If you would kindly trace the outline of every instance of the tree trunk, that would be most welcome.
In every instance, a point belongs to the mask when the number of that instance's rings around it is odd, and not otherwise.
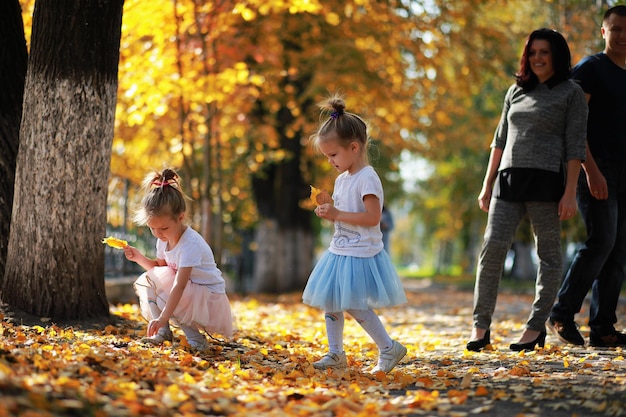
[[[22,106],[24,86],[27,64],[27,51],[20,5],[18,0],[5,0],[0,3],[0,145],[0,284],[4,275],[9,237],[14,188],[16,162],[19,143],[19,129],[22,112]]]
[[[100,241],[106,231],[106,199],[114,124],[123,0],[76,1],[38,0],[34,12],[30,59],[26,79],[20,149],[18,154],[14,202],[5,278],[0,294],[4,302],[32,314],[59,319],[77,319],[108,316],[108,306],[104,284],[104,251]]]
[[[258,247],[255,254],[254,275],[254,292],[283,293],[294,291],[303,290],[312,268],[313,241],[311,233],[299,228],[281,228],[278,221],[266,219],[258,226],[256,240]]]
[[[300,201],[309,196],[309,186],[304,182],[300,168],[303,152],[300,137],[297,136],[290,138],[283,134],[280,147],[289,153],[290,157],[278,163],[273,163],[252,180],[257,206],[261,219],[257,228],[257,250],[255,254],[253,289],[259,292],[281,293],[303,289],[313,265],[313,240],[311,212],[300,207]],[[278,127],[287,127],[291,117],[289,110],[284,109],[277,114]]]

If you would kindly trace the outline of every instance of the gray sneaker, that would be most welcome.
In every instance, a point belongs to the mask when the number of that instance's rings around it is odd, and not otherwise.
[[[209,348],[209,344],[205,337],[201,337],[203,338],[191,339],[187,339],[188,344],[190,345],[191,349],[198,351],[204,351],[208,349]]]
[[[143,343],[155,345],[160,345],[167,341],[171,342],[173,339],[173,335],[171,330],[167,330],[163,331],[162,328],[156,335],[149,337],[145,337],[141,339],[142,344]]]
[[[322,370],[330,368],[347,368],[347,361],[346,357],[345,352],[338,354],[329,352],[320,360],[315,362],[312,364],[315,369]]]
[[[393,343],[392,348],[388,351],[380,354],[377,365],[372,369],[371,373],[376,373],[380,371],[387,373],[391,371],[400,361],[407,353],[407,349],[401,344],[394,340]]]

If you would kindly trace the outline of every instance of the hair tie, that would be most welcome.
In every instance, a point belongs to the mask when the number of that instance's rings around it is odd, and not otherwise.
[[[155,180],[150,184],[156,187],[162,187],[170,185],[170,180],[165,180],[163,181],[159,180]]]
[[[332,119],[336,119],[345,112],[342,111],[344,110],[336,110],[332,112],[330,116]]]

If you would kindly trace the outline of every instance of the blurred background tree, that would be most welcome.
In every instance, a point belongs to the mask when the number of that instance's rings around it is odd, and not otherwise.
[[[472,273],[486,218],[475,203],[488,158],[488,147],[500,114],[502,100],[517,68],[525,37],[535,28],[551,27],[566,35],[575,61],[602,48],[599,33],[602,12],[610,2],[593,0],[447,1],[441,0],[349,1],[297,0],[202,1],[198,0],[125,0],[119,73],[119,92],[109,194],[109,222],[111,232],[133,237],[143,234],[128,221],[140,180],[149,170],[171,165],[179,168],[193,200],[192,221],[211,244],[223,268],[228,270],[243,290],[280,292],[301,289],[315,260],[316,248],[327,246],[327,235],[320,239],[320,231],[329,229],[315,218],[306,203],[310,183],[330,190],[336,173],[307,144],[320,119],[315,105],[329,92],[340,90],[346,94],[348,108],[367,118],[375,145],[372,162],[384,181],[387,204],[395,214],[396,226],[392,235],[392,255],[398,266],[417,264],[430,273]],[[580,220],[565,223],[564,244],[580,239]],[[26,33],[29,40],[29,2],[23,0]],[[521,228],[519,240],[528,241],[528,228]]]

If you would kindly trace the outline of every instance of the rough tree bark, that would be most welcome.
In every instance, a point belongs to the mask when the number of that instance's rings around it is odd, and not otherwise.
[[[14,186],[16,162],[19,143],[19,129],[22,112],[23,91],[28,57],[20,5],[18,0],[5,0],[0,3],[0,283],[4,275],[9,237]]]
[[[0,293],[3,302],[32,314],[59,319],[78,319],[108,316],[109,312],[104,285],[104,251],[100,240],[105,234],[107,188],[114,124],[123,0],[37,0],[34,12],[31,51],[26,79],[11,228],[5,277]]]

